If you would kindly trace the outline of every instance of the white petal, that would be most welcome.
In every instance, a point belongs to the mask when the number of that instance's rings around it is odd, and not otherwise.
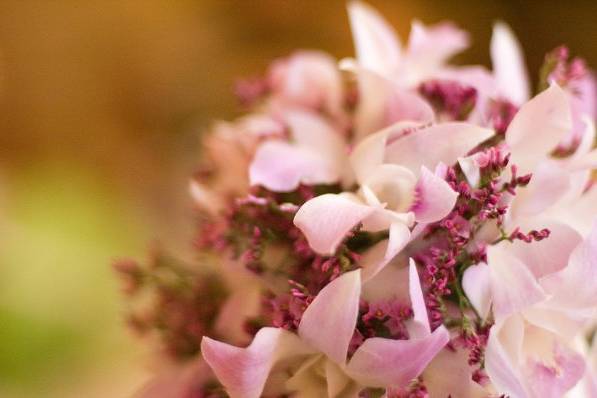
[[[415,337],[422,337],[428,335],[431,331],[428,318],[428,315],[416,265],[412,257],[409,261],[409,293],[414,316],[414,322],[419,326],[416,330]]]
[[[401,61],[401,46],[397,35],[392,28],[376,10],[362,2],[353,0],[348,5],[348,10],[352,32],[359,64],[364,67],[382,74],[386,74],[394,72]]]
[[[495,77],[497,81],[499,93],[517,105],[521,105],[529,99],[529,83],[525,65],[523,53],[519,43],[511,30],[505,23],[499,22],[494,25],[491,43],[491,55]]]
[[[465,270],[462,280],[462,287],[469,301],[473,306],[479,315],[484,319],[488,316],[491,303],[490,274],[489,265],[482,263],[475,265],[471,266]]]

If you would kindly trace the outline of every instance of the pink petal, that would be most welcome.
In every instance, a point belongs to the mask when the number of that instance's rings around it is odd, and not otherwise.
[[[341,275],[322,289],[304,313],[300,323],[298,333],[304,341],[325,354],[332,360],[339,364],[345,364],[349,344],[354,332],[357,320],[360,294],[361,290],[361,270],[356,270]]]
[[[593,148],[596,136],[595,124],[591,118],[586,115],[582,115],[580,122],[584,125],[584,129],[582,132],[578,146],[572,157],[575,159],[581,158],[586,155],[590,153]],[[597,157],[594,149],[594,157]]]
[[[571,341],[587,326],[587,319],[594,319],[594,315],[583,313],[582,310],[577,311],[564,308],[558,308],[554,305],[553,300],[549,300],[535,305],[523,311],[525,319],[528,323],[543,329],[547,330],[556,335],[561,336]]]
[[[291,356],[308,354],[310,351],[304,347],[297,336],[283,329],[269,328],[263,328],[256,334],[252,343],[246,348],[235,347],[206,337],[201,341],[201,351],[203,356],[231,397],[246,398],[260,397],[271,369],[277,361]]]
[[[469,301],[482,318],[485,319],[489,313],[491,302],[490,277],[489,265],[482,263],[468,267],[465,271],[462,280],[462,287]]]
[[[597,222],[588,237],[580,244],[576,247],[570,256],[568,266],[557,273],[544,278],[541,282],[544,287],[552,296],[553,303],[559,306],[578,310],[584,308],[596,310],[597,306]]]
[[[518,361],[521,359],[518,357],[524,333],[524,325],[519,317],[505,324],[492,326],[485,352],[485,369],[489,377],[492,384],[499,393],[504,393],[512,397],[521,398],[530,398],[521,381],[520,371]],[[500,341],[500,335],[503,327],[511,329],[511,331],[506,330],[507,339]]]
[[[522,230],[529,230],[543,228],[547,228],[551,231],[549,238],[538,242],[534,242],[530,244],[520,241],[516,241],[511,244],[509,249],[511,253],[521,260],[532,273],[537,280],[545,276],[557,272],[566,267],[571,253],[583,239],[577,231],[567,225],[555,222],[539,221],[532,224],[529,223],[521,224]]]
[[[585,370],[585,362],[582,356],[575,352],[555,343],[554,346],[554,353],[555,367],[547,366],[538,361],[528,360],[528,381],[530,389],[536,397],[547,398],[559,398],[564,396],[566,392],[572,388],[582,377]]]
[[[557,203],[571,190],[571,176],[570,172],[566,170],[554,161],[548,160],[540,162],[533,173],[532,178],[528,186],[521,190],[517,190],[517,194],[512,203],[512,211],[515,217],[532,216],[539,215],[551,206]]]
[[[331,113],[336,115],[340,110],[343,93],[342,81],[335,60],[326,53],[317,51],[299,51],[286,58],[274,63],[269,72],[269,82],[275,95],[280,96],[285,101],[316,109],[323,107]]]
[[[387,241],[381,242],[376,245],[363,254],[360,264],[363,269],[362,274],[363,283],[368,281],[380,272],[404,247],[409,242],[410,236],[410,229],[404,224],[399,222],[395,222],[390,225],[389,238]]]
[[[407,167],[416,173],[424,166],[433,170],[439,162],[449,165],[455,164],[458,158],[465,155],[479,144],[493,135],[493,131],[470,124],[459,122],[452,122],[433,125],[429,127],[414,131],[402,137],[387,145],[385,157],[385,162],[397,164]]]
[[[321,117],[307,112],[290,109],[282,109],[279,116],[286,122],[292,136],[292,143],[273,139],[261,144],[255,154],[249,169],[250,181],[252,185],[260,185],[277,192],[287,192],[296,189],[300,183],[311,184],[325,184],[337,182],[345,171],[347,164],[344,143],[339,133]]]
[[[401,60],[401,46],[398,37],[393,29],[375,9],[362,2],[354,0],[348,3],[348,11],[353,38],[355,45],[358,62],[363,67],[382,74],[394,72],[398,67]]]
[[[415,20],[412,24],[408,45],[408,54],[409,61],[421,68],[429,70],[433,67],[439,66],[451,57],[461,51],[467,48],[469,44],[468,33],[447,22],[441,23],[431,26],[425,26],[419,21]]]
[[[297,146],[308,148],[327,157],[337,158],[345,155],[345,146],[341,134],[331,125],[324,119],[316,114],[294,109],[285,109],[281,111],[281,116],[286,122],[292,136],[292,140]]]
[[[555,149],[564,136],[572,130],[572,123],[570,107],[567,95],[562,89],[553,83],[551,87],[539,94],[523,105],[510,124],[506,132],[506,143],[510,146],[512,158],[511,163],[518,165],[523,173],[532,171],[537,163]]]
[[[327,160],[314,151],[277,140],[270,140],[261,145],[258,149],[250,166],[249,173],[251,185],[261,185],[275,192],[288,192],[296,189],[301,182],[310,184],[338,182],[339,176],[336,170],[331,166]]]
[[[388,106],[388,99],[391,89],[394,85],[392,82],[377,73],[363,67],[352,60],[344,59],[340,64],[341,69],[354,73],[356,77],[358,86],[359,99],[354,118],[355,142],[359,142],[363,138],[387,126],[386,121],[386,109]]]
[[[416,194],[416,200],[411,210],[415,213],[416,220],[420,222],[427,223],[434,222],[440,220],[449,214],[456,202],[458,195],[450,186],[446,181],[432,173],[424,166],[422,166],[420,177],[415,188]]]
[[[395,123],[403,121],[415,121],[423,123],[432,123],[435,118],[433,109],[422,97],[415,92],[407,91],[389,79],[348,60],[344,60],[339,67],[354,73],[357,77],[359,93],[359,100],[355,119],[356,141],[368,135]]]
[[[305,235],[311,248],[318,253],[325,255],[330,255],[335,253],[337,247],[342,241],[350,230],[375,210],[373,207],[367,206],[356,202],[341,195],[330,194],[326,194],[313,198],[301,206],[295,216],[294,223]]]
[[[508,253],[502,248],[492,246],[488,248],[488,264],[490,268],[491,280],[491,287],[494,315],[496,322],[506,317],[532,305],[546,298],[545,294],[533,275],[527,267],[519,260]]]
[[[409,260],[409,293],[414,316],[414,321],[417,326],[415,337],[423,337],[429,335],[431,331],[428,318],[428,315],[417,269],[414,261],[411,257]]]
[[[365,138],[355,147],[350,156],[350,162],[357,178],[358,183],[362,183],[378,169],[378,167],[384,163],[386,144],[389,139],[396,139],[410,130],[420,126],[420,123],[410,122],[399,122]]]
[[[382,338],[369,338],[359,347],[348,364],[346,371],[349,375],[362,385],[372,387],[404,387],[413,379],[420,375],[428,364],[448,342],[450,338],[447,329],[442,325],[432,333],[420,339],[400,340],[393,340]]]
[[[384,127],[402,121],[412,121],[424,123],[430,123],[434,121],[435,117],[433,109],[421,96],[414,92],[396,88],[389,93],[386,104],[386,114]]]
[[[529,82],[526,70],[523,53],[519,43],[510,28],[505,23],[496,23],[493,29],[493,33],[491,41],[491,55],[494,73],[498,88],[499,93],[515,104],[520,105],[529,100]]]

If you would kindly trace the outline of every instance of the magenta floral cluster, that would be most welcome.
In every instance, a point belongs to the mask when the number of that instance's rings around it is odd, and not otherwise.
[[[361,2],[350,2],[348,9],[357,57],[338,61],[319,51],[302,51],[274,62],[264,76],[239,82],[235,91],[249,113],[234,122],[219,122],[205,138],[203,164],[189,187],[199,213],[195,264],[182,264],[155,252],[148,267],[127,260],[116,264],[132,299],[141,296],[146,308],[130,310],[130,323],[139,333],[152,336],[164,350],[159,375],[140,392],[140,397],[313,397],[495,397],[528,398],[597,397],[597,223],[596,153],[594,120],[597,110],[594,76],[580,58],[572,58],[563,46],[547,54],[534,97],[520,48],[511,30],[504,23],[495,24],[490,47],[492,67],[451,65],[446,61],[468,46],[468,34],[449,23],[427,26],[415,20],[406,45],[376,11]]]

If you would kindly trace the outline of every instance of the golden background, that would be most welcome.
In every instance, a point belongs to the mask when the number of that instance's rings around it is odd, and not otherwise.
[[[319,48],[341,57],[353,54],[344,1],[221,0],[55,1],[0,0],[0,397],[127,397],[147,376],[148,348],[132,339],[121,322],[123,303],[116,280],[108,264],[119,255],[142,258],[149,243],[158,239],[173,252],[184,253],[188,248],[192,222],[186,184],[198,157],[198,137],[214,118],[229,119],[238,113],[231,89],[235,78],[262,73],[269,61],[299,48]],[[488,48],[492,22],[499,18],[511,24],[524,47],[531,76],[535,77],[545,52],[562,43],[597,66],[597,2],[593,1],[388,1],[371,1],[395,26],[404,39],[414,17],[428,23],[450,18],[472,33],[473,48],[457,58],[457,62],[488,64]]]

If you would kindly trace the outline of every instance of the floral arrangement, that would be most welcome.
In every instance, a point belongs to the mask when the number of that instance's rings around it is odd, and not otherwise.
[[[492,70],[479,66],[452,66],[446,61],[468,46],[468,34],[449,23],[427,26],[415,21],[406,46],[376,11],[361,2],[350,2],[348,9],[357,57],[338,61],[319,51],[302,51],[274,62],[263,77],[241,81],[235,91],[248,114],[233,122],[220,122],[205,136],[202,163],[189,188],[198,210],[196,262],[186,265],[155,250],[147,266],[128,260],[115,263],[131,299],[130,325],[162,347],[160,373],[140,393],[139,397],[501,397],[522,398],[597,397],[597,345],[594,340],[597,317],[597,195],[593,170],[597,165],[594,120],[597,109],[594,77],[581,59],[571,57],[564,46],[547,53],[533,97],[519,45],[507,25],[496,23],[490,45]]]

